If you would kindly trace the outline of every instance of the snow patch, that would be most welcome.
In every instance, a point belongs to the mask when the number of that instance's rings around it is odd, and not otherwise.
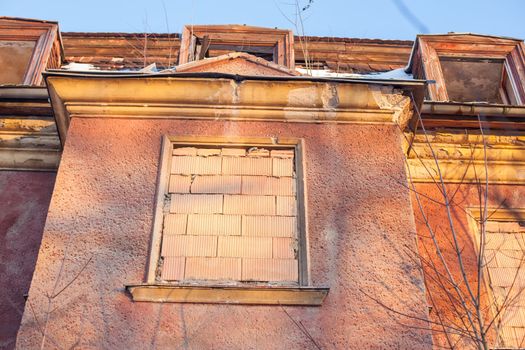
[[[76,71],[99,71],[99,69],[93,65],[92,64],[71,62],[61,67],[63,70]]]
[[[317,77],[332,78],[346,78],[369,79],[375,79],[382,80],[386,79],[397,80],[414,80],[413,75],[405,72],[405,68],[400,68],[389,71],[384,72],[363,74],[353,73],[338,73],[325,69],[320,70],[320,69],[309,70],[302,68],[295,69],[300,73],[307,76]]]

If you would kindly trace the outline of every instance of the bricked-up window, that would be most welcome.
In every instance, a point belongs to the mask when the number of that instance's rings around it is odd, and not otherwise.
[[[525,227],[516,222],[487,222],[486,227],[485,263],[488,276],[489,289],[492,293],[494,303],[499,309],[504,305],[503,311],[496,327],[498,338],[496,342],[496,348],[518,349],[525,347],[525,294],[523,290],[525,286]]]
[[[170,157],[169,182],[165,199],[159,262],[156,276],[161,282],[180,283],[257,283],[291,285],[299,285],[300,239],[298,212],[298,178],[296,170],[296,147],[272,147],[245,145],[191,145],[174,143]]]

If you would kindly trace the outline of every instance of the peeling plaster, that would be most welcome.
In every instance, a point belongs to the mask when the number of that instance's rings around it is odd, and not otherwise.
[[[287,98],[289,107],[301,106],[310,107],[316,107],[318,99],[318,86],[312,86],[310,87],[293,89],[289,91]]]
[[[410,97],[403,95],[401,91],[389,86],[383,86],[371,85],[370,90],[375,101],[380,109],[392,110],[393,112],[392,122],[402,126],[406,125],[412,116],[412,113]]]
[[[331,112],[327,114],[328,119],[335,119],[337,114],[336,111],[339,105],[339,98],[336,84],[325,84],[323,88],[321,98],[323,103],[323,107],[327,110]]]

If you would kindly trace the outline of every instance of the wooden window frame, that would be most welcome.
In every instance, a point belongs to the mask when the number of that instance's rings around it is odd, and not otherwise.
[[[198,60],[204,58],[204,52],[200,52],[196,56],[196,41],[201,40],[204,46],[214,45],[233,46],[240,46],[248,44],[249,42],[250,46],[259,47],[273,48],[273,62],[293,70],[295,66],[294,47],[294,36],[292,30],[286,30],[256,27],[235,25],[186,25],[183,30],[179,55],[179,65]]]
[[[305,202],[307,197],[306,193],[303,152],[304,148],[304,139],[296,138],[246,137],[168,136],[163,136],[160,167],[158,172],[155,211],[146,282],[142,284],[132,284],[125,286],[135,301],[173,302],[212,303],[243,304],[288,305],[304,305],[317,306],[321,305],[329,291],[328,287],[322,287],[312,286],[310,278],[308,232],[306,216],[307,212]],[[247,284],[231,285],[202,283],[198,284],[185,284],[181,282],[166,283],[157,278],[158,266],[161,250],[165,195],[168,193],[169,180],[173,149],[174,145],[187,146],[211,146],[262,147],[272,149],[295,149],[295,155],[294,159],[297,181],[297,220],[299,251],[298,258],[298,266],[299,286],[274,286],[270,283],[260,284]]]
[[[513,89],[509,94],[515,96],[515,105],[521,105],[525,104],[525,44],[521,41],[511,39],[472,35],[441,35],[431,36],[422,35],[417,38],[417,48],[413,64],[415,77],[435,81],[428,85],[428,98],[433,101],[449,101],[446,85],[439,58],[444,56],[453,57],[500,59],[504,61],[505,71]]]
[[[507,62],[504,62],[503,66],[502,79],[500,86],[500,95],[504,104],[511,105],[520,105],[520,100],[517,94],[517,90],[515,82],[510,78],[509,69]]]

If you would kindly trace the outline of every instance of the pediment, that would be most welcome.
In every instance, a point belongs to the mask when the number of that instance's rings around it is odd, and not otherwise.
[[[204,72],[223,73],[250,76],[295,76],[300,74],[285,67],[250,54],[240,52],[236,52],[211,58],[204,59],[183,64],[176,67],[176,72]]]

